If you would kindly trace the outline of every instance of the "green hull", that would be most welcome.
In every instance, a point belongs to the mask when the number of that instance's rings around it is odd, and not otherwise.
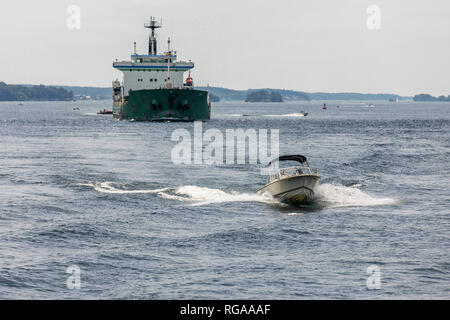
[[[199,90],[187,89],[150,89],[144,90],[129,91],[128,101],[113,103],[113,117],[120,119],[124,119],[140,121],[185,121],[206,120],[210,120],[210,105],[208,99],[208,92]]]

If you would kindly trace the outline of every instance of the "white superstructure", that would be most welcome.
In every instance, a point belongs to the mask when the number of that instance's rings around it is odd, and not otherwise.
[[[186,83],[184,83],[184,72],[194,68],[194,62],[176,61],[177,57],[176,52],[170,49],[170,38],[168,41],[168,50],[159,56],[157,53],[157,44],[154,29],[160,28],[160,25],[151,17],[150,23],[143,26],[152,29],[149,39],[149,51],[147,55],[141,55],[134,53],[131,57],[131,61],[117,61],[113,63],[113,67],[123,72],[123,94],[126,98],[131,90],[155,89],[166,88],[192,88],[192,78],[188,77]]]

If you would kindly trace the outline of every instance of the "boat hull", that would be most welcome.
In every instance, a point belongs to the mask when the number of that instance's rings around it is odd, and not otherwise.
[[[262,194],[267,192],[275,198],[279,199],[280,201],[292,203],[301,203],[310,200],[314,196],[316,188],[321,178],[317,175],[309,174],[307,175],[303,175],[286,177],[273,181],[258,190],[257,189],[257,193]]]
[[[113,102],[113,114],[114,118],[129,120],[133,119],[137,121],[185,121],[206,120],[210,120],[210,105],[208,101],[208,91],[189,89],[150,89],[146,90],[134,90],[129,92],[128,101],[120,102]]]

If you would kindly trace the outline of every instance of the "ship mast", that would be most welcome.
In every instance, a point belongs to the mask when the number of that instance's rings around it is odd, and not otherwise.
[[[161,24],[156,21],[155,18],[156,17],[150,17],[150,23],[148,23],[144,24],[144,27],[147,28],[151,29],[151,33],[149,37],[149,47],[148,54],[151,55],[157,55],[157,41],[155,35],[155,29],[160,28],[161,28]]]
[[[172,86],[170,80],[170,68],[171,58],[170,37],[168,39],[168,44],[167,59],[168,65],[167,63],[168,71],[168,75],[166,85],[167,88],[171,88]]]

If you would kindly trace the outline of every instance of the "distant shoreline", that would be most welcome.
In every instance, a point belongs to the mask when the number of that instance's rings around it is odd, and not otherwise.
[[[200,90],[208,90],[214,98],[213,102],[224,101],[239,101],[244,102],[249,92],[253,92],[259,90],[264,90],[270,93],[280,94],[284,102],[295,101],[329,101],[333,100],[338,101],[389,101],[393,102],[400,101],[420,101],[429,102],[450,101],[450,94],[448,97],[442,96],[438,97],[434,97],[428,94],[420,94],[413,96],[401,96],[396,94],[384,93],[367,93],[345,92],[332,93],[328,92],[307,92],[290,90],[266,88],[258,89],[238,90],[219,87],[209,87],[197,86],[196,88]],[[5,96],[4,91],[2,97],[2,88],[0,85],[0,101],[50,101],[111,100],[112,89],[108,87],[70,86],[62,86],[56,85],[48,86],[38,85],[40,86],[26,84],[18,85],[17,84],[9,85],[0,82],[4,86],[11,87],[34,88],[48,89],[54,91],[59,89],[60,97],[56,96],[49,98],[33,97],[29,99],[25,96]]]

